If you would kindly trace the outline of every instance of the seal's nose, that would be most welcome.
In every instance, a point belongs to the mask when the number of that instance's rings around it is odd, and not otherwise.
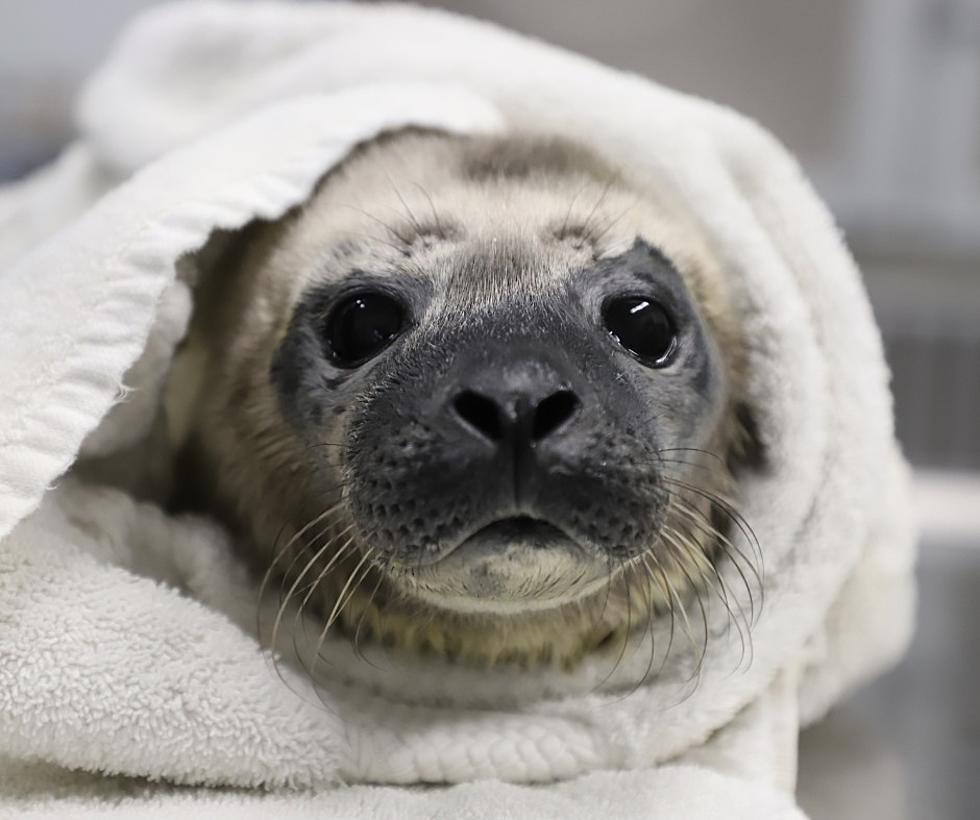
[[[501,498],[501,510],[534,516],[538,498],[556,482],[574,481],[579,475],[584,456],[594,440],[591,430],[599,404],[584,372],[563,351],[541,341],[490,340],[482,345],[472,345],[461,355],[457,356],[431,395],[431,413],[426,419],[434,434],[434,443],[428,457],[445,465],[446,475],[458,470],[464,472],[485,498]]]
[[[546,482],[554,469],[564,469],[578,461],[577,454],[585,439],[578,428],[588,415],[585,396],[590,395],[581,373],[572,367],[563,365],[558,355],[539,346],[518,346],[499,344],[484,348],[471,357],[461,360],[449,375],[442,406],[441,422],[455,428],[456,459],[481,475],[487,489],[508,487],[519,508],[528,499],[527,493],[542,482]]]
[[[558,431],[576,412],[581,402],[571,389],[559,388],[539,399],[534,395],[524,392],[508,391],[503,384],[499,390],[463,389],[452,398],[452,410],[471,432],[498,446],[509,443],[519,450],[529,448]]]

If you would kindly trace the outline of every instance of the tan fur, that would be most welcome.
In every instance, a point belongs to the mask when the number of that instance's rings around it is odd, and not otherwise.
[[[189,337],[175,366],[168,403],[182,454],[185,502],[212,510],[236,530],[261,572],[271,566],[276,588],[289,588],[305,567],[298,598],[318,579],[310,599],[328,617],[344,589],[356,589],[337,613],[337,624],[351,635],[479,663],[571,663],[598,646],[614,648],[630,628],[642,627],[653,612],[677,608],[697,588],[715,583],[710,563],[720,546],[716,532],[692,525],[692,515],[711,516],[711,504],[701,495],[680,490],[668,518],[664,551],[674,557],[660,574],[642,561],[623,569],[590,595],[513,615],[482,616],[433,606],[412,595],[413,578],[383,575],[371,560],[360,560],[370,545],[354,543],[321,579],[319,575],[351,531],[340,486],[330,498],[313,497],[307,453],[284,420],[268,373],[301,292],[323,278],[332,249],[343,246],[355,264],[370,266],[406,256],[414,268],[424,271],[465,247],[484,253],[515,236],[542,261],[524,287],[536,288],[595,259],[624,252],[639,235],[661,249],[675,263],[695,295],[726,361],[728,389],[710,447],[722,460],[697,457],[683,473],[701,489],[728,499],[734,490],[726,461],[739,444],[741,434],[735,410],[742,383],[742,344],[722,269],[696,226],[653,191],[636,189],[620,173],[581,149],[561,141],[513,138],[455,138],[414,132],[388,137],[362,148],[326,178],[308,203],[276,224],[259,223],[227,242],[216,263],[210,259],[197,289],[196,311]],[[333,504],[338,508],[315,526],[328,550],[313,560],[289,546],[304,543],[296,534]],[[344,441],[344,416],[329,418],[322,431],[325,446]],[[342,477],[342,448],[325,447]],[[489,287],[475,298],[491,302],[497,294]],[[467,305],[453,305],[464,319]],[[451,289],[435,298],[453,299]]]

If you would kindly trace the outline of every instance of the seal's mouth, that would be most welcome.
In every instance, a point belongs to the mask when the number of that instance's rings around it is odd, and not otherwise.
[[[560,528],[545,520],[523,515],[503,518],[493,522],[481,528],[464,540],[457,549],[483,548],[490,549],[495,547],[520,546],[527,548],[547,548],[562,545],[574,545],[574,541]]]
[[[487,565],[491,562],[501,566],[507,565],[512,572],[518,564],[534,565],[539,562],[548,562],[564,555],[563,561],[574,563],[594,561],[594,556],[590,556],[580,543],[558,525],[543,519],[525,515],[502,517],[485,525],[466,537],[436,563],[445,567],[461,568],[465,565]]]

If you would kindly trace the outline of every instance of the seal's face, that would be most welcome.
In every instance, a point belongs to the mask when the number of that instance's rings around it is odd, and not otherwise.
[[[404,632],[416,629],[418,611],[444,635],[475,634],[465,654],[481,657],[480,640],[504,654],[524,644],[550,648],[565,640],[573,653],[621,626],[615,601],[629,569],[641,568],[647,610],[706,576],[715,530],[709,500],[728,491],[727,451],[733,441],[734,342],[725,329],[725,286],[696,232],[646,195],[627,187],[594,157],[564,143],[409,135],[383,141],[356,154],[290,221],[260,231],[237,268],[233,298],[225,282],[209,318],[194,320],[213,360],[194,438],[204,462],[224,476],[220,502],[271,559],[284,539],[298,555],[284,572],[329,589],[325,609],[336,617],[367,578],[373,606]],[[537,612],[534,641],[519,636],[530,612]]]
[[[345,417],[339,454],[320,449],[324,482],[335,482],[330,456],[340,455],[346,491],[343,497],[362,540],[372,546],[388,574],[408,592],[443,607],[497,611],[550,605],[591,593],[609,580],[611,569],[647,551],[660,535],[667,503],[661,453],[708,446],[724,399],[724,373],[718,350],[681,276],[666,256],[641,238],[625,251],[602,259],[587,258],[555,239],[546,218],[517,234],[463,235],[413,257],[395,257],[366,271],[352,259],[345,270],[305,292],[274,362],[273,375],[286,415],[309,446],[324,440],[324,422],[342,409]]]

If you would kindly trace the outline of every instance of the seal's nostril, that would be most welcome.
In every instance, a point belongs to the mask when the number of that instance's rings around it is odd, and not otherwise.
[[[477,431],[492,442],[499,442],[503,436],[503,426],[499,407],[492,399],[470,390],[466,390],[460,393],[453,401],[453,407],[460,418]]]
[[[561,390],[549,396],[540,402],[535,410],[531,433],[532,441],[539,441],[554,432],[573,416],[579,406],[579,401],[573,392],[566,390]]]

